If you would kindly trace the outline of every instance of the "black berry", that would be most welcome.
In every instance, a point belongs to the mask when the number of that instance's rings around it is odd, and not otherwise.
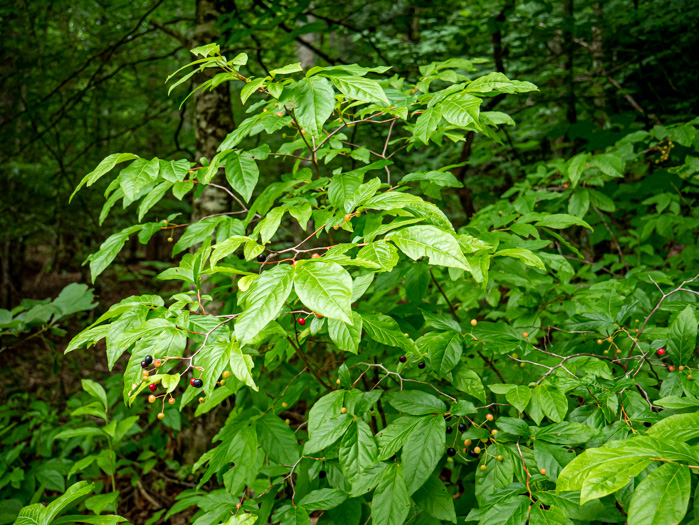
[[[261,263],[265,262],[267,257],[266,256],[265,254],[261,254],[257,256],[257,261]]]
[[[142,361],[141,363],[141,367],[144,369],[148,367],[148,363],[145,362],[147,361]]]
[[[407,357],[403,355],[399,357],[399,361],[402,363],[406,363],[407,361]]]
[[[396,454],[392,455],[389,459],[391,461],[395,461],[396,458]]]
[[[426,365],[425,362],[419,362],[418,364],[418,368],[420,369],[424,369]]]
[[[447,427],[446,428],[446,434],[451,434],[453,431],[453,427],[449,426]]]
[[[451,457],[453,457],[456,455],[456,451],[455,449],[450,447],[450,448],[447,449],[447,455]]]
[[[203,385],[203,381],[200,379],[192,379],[190,382],[191,386],[195,387],[196,388],[201,388]]]
[[[464,423],[459,423],[458,428],[460,432],[464,432],[467,428],[467,425]]]
[[[476,457],[478,457],[478,455],[474,450],[470,449],[469,448],[468,455],[475,458]]]
[[[319,478],[323,479],[326,478],[327,474],[326,471],[322,470],[319,473]]]
[[[148,365],[152,364],[153,360],[153,357],[150,355],[146,355],[144,359],[144,362]]]

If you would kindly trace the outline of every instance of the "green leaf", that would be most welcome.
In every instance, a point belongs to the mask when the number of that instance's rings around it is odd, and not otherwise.
[[[476,479],[475,496],[478,501],[482,506],[495,489],[501,489],[509,485],[513,479],[515,466],[512,453],[507,448],[502,445],[492,445],[488,447],[488,454],[483,454],[478,465],[481,466],[486,465],[485,471],[479,468],[476,471]],[[493,456],[497,457],[499,455],[503,455],[503,461],[496,461]]]
[[[277,265],[273,269],[263,272],[250,288],[245,297],[245,308],[235,321],[235,334],[241,344],[246,344],[254,338],[267,324],[278,316],[287,298],[291,292],[294,274],[293,269],[290,265]]]
[[[229,363],[233,374],[236,378],[251,388],[255,391],[259,390],[252,377],[252,370],[254,364],[250,355],[244,354],[238,343],[234,340],[231,344],[230,360]]]
[[[670,326],[668,334],[668,353],[672,360],[677,365],[687,365],[691,356],[695,351],[697,339],[697,321],[692,306],[687,306],[676,318]]]
[[[69,203],[82,186],[86,184],[88,187],[95,183],[103,176],[112,170],[119,163],[139,158],[137,156],[130,153],[115,153],[102,160],[94,170],[86,175],[81,181],[71,195],[69,199]]]
[[[295,114],[302,129],[306,131],[318,139],[322,134],[323,126],[332,113],[334,106],[334,92],[328,80],[321,77],[311,77],[300,81],[297,86],[295,96]]]
[[[138,220],[141,221],[146,214],[156,203],[160,201],[170,188],[172,187],[173,183],[166,181],[159,184],[149,192],[141,202],[138,209]]]
[[[403,473],[408,493],[412,495],[430,477],[445,452],[446,423],[442,415],[434,417],[425,417],[420,420],[408,437],[401,454],[403,469]]]
[[[581,176],[585,169],[587,163],[589,159],[589,153],[581,153],[571,158],[567,165],[567,174],[573,188],[576,187]]]
[[[479,110],[482,99],[466,93],[459,93],[450,96],[441,103],[442,115],[450,124],[463,128],[471,124],[478,124],[479,118]]]
[[[224,241],[216,244],[210,258],[210,263],[211,267],[215,267],[217,262],[234,252],[243,243],[251,240],[249,237],[237,235],[233,235]]]
[[[246,203],[249,202],[259,178],[259,170],[254,158],[248,154],[244,154],[230,153],[225,160],[225,172],[226,178],[233,189],[237,191],[243,198]]]
[[[527,411],[532,418],[539,425],[544,415],[555,422],[559,422],[563,420],[568,410],[568,402],[566,396],[557,388],[551,385],[543,384],[534,388]]]
[[[297,72],[303,71],[303,69],[300,62],[296,62],[298,63],[289,64],[280,68],[274,69],[268,72],[273,79],[276,75],[285,74],[289,74]]]
[[[544,264],[539,257],[529,250],[520,248],[514,249],[504,249],[497,252],[492,256],[503,256],[517,258],[527,265],[535,267],[541,270],[546,271]]]
[[[473,370],[467,367],[465,364],[461,363],[452,372],[452,382],[456,388],[474,397],[485,404],[486,394],[480,376]]]
[[[337,319],[328,319],[328,332],[331,339],[339,349],[357,354],[360,341],[363,323],[361,315],[353,310],[352,315],[353,324],[349,324]]]
[[[442,117],[442,106],[436,105],[431,108],[425,109],[418,118],[413,129],[413,135],[427,145],[430,138],[436,129]]]
[[[425,482],[412,496],[413,500],[424,510],[437,520],[444,520],[456,523],[456,516],[454,506],[454,501],[443,482],[438,478],[434,476],[429,476]]]
[[[250,96],[260,88],[264,86],[265,80],[264,78],[257,78],[255,79],[251,79],[242,89],[240,94],[242,103],[245,104]]]
[[[120,185],[125,195],[128,199],[133,201],[141,189],[157,179],[160,167],[159,160],[155,157],[149,161],[139,158],[132,163],[120,172]]]
[[[546,510],[544,510],[537,505],[533,505],[530,512],[529,525],[573,525],[573,523],[566,515],[564,511],[557,507],[553,506]]]
[[[416,342],[419,350],[422,354],[427,353],[430,360],[430,365],[439,378],[443,377],[453,369],[460,361],[463,350],[462,338],[459,332],[449,332],[431,332],[420,337]]]
[[[100,245],[100,249],[95,253],[90,255],[86,262],[89,261],[92,280],[94,284],[97,277],[109,266],[126,242],[131,234],[140,230],[144,226],[140,225],[136,225],[127,228],[117,233],[112,235],[108,238]]]
[[[357,257],[359,259],[371,262],[377,265],[381,269],[378,271],[391,271],[399,261],[399,257],[396,247],[391,243],[384,241],[371,242],[365,246],[358,252]]]
[[[651,426],[647,431],[648,436],[658,439],[665,439],[670,438],[675,442],[681,443],[699,437],[699,412],[692,413],[672,415]]]
[[[675,463],[665,463],[646,477],[635,489],[628,510],[628,523],[635,525],[667,525],[682,522],[687,510],[691,489],[690,469],[686,466]]]
[[[581,219],[572,215],[564,214],[551,214],[545,216],[534,225],[538,227],[546,227],[554,229],[564,229],[574,225],[579,225],[592,230],[592,227],[588,223]]]
[[[395,463],[386,470],[381,478],[374,494],[373,500],[371,505],[372,511],[373,522],[384,525],[403,525],[409,513],[410,507],[410,497],[407,490],[401,467]]]
[[[173,256],[194,245],[199,243],[212,236],[214,231],[223,218],[224,217],[210,217],[194,223],[188,226],[185,232],[174,246],[172,251]]]
[[[310,435],[310,440],[305,443],[303,451],[305,455],[312,454],[322,450],[333,444],[343,436],[353,421],[348,413],[333,416],[323,420],[320,424]]]
[[[319,261],[309,261],[296,269],[294,280],[294,288],[301,302],[313,311],[321,314],[325,317],[337,319],[352,325],[351,310],[352,280],[350,275],[343,267],[336,263]]]
[[[419,415],[442,414],[446,411],[446,405],[436,397],[430,394],[417,390],[403,390],[401,391],[391,392],[388,397],[388,402],[398,411],[413,415]]]
[[[546,476],[555,482],[558,478],[559,474],[566,465],[576,457],[574,452],[569,451],[563,447],[550,444],[537,440],[534,444],[534,455],[537,463],[537,467],[546,469]]]
[[[461,250],[458,242],[454,236],[433,226],[425,225],[418,225],[391,232],[385,237],[392,241],[404,253],[413,260],[417,260],[423,257],[429,257],[429,264],[457,268],[470,271],[470,267]]]
[[[349,428],[342,439],[340,446],[339,453],[340,464],[344,475],[350,482],[362,473],[365,469],[376,461],[377,451],[377,446],[370,428],[367,423],[357,419]]]
[[[489,525],[525,525],[528,516],[529,506],[531,502],[529,499],[523,496],[515,496],[498,503],[489,508],[485,514],[481,519],[481,523]]]
[[[309,493],[300,500],[298,504],[310,512],[318,510],[328,510],[336,507],[345,501],[348,497],[347,493],[337,489],[326,488],[324,489],[315,490]]]
[[[506,394],[506,398],[507,402],[514,406],[519,411],[523,413],[531,398],[531,390],[526,386],[521,385],[509,390]]]
[[[107,395],[103,387],[98,383],[94,381],[87,379],[82,379],[81,381],[83,389],[87,392],[92,396],[98,399],[102,404],[105,410],[108,410],[108,404]]]
[[[415,345],[407,335],[401,331],[397,322],[391,317],[384,315],[374,315],[362,312],[363,328],[371,338],[380,343],[390,346],[401,348],[409,352],[416,351]]]
[[[396,419],[385,428],[377,434],[377,438],[379,445],[380,451],[378,459],[383,461],[394,455],[397,451],[403,447],[412,431],[423,419],[412,416],[403,416]]]
[[[338,90],[348,97],[355,100],[372,103],[376,103],[388,107],[390,104],[381,86],[374,80],[364,77],[333,74],[328,76]]]
[[[66,490],[66,492],[50,503],[44,510],[41,525],[49,525],[57,515],[66,507],[78,499],[91,492],[94,488],[94,484],[82,481],[73,485]]]
[[[289,426],[277,416],[272,413],[267,413],[256,422],[257,435],[261,446],[272,461],[286,465],[294,465],[299,458],[299,452],[297,440],[293,432]]]
[[[640,459],[636,457],[616,457],[593,469],[590,472],[584,480],[581,492],[581,504],[593,499],[597,499],[617,491],[622,488],[637,475],[647,467],[650,462],[648,459]]]

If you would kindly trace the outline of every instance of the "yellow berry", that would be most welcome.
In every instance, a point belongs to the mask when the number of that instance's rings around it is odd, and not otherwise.
[[[200,397],[198,400],[199,403],[204,403],[205,401],[205,397]]]
[[[481,465],[480,468],[481,471],[483,471],[487,470],[487,466],[485,465]]]
[[[494,416],[492,414],[488,414],[485,416],[486,420],[491,421],[495,420],[494,419]]]
[[[156,400],[156,396],[151,394],[151,395],[148,396],[148,402],[150,403],[154,403]]]
[[[340,411],[341,411],[342,414],[346,413],[347,411],[346,407],[342,407]]]
[[[341,380],[339,378],[336,380],[336,384],[340,385],[341,384]]]
[[[495,436],[499,431],[497,429],[493,429],[491,432],[491,435]]]
[[[161,413],[158,413],[157,418],[161,420],[164,419],[165,415],[162,411]]]
[[[281,405],[284,409],[285,408],[289,405],[286,402],[282,402]]]
[[[526,363],[520,363],[520,367],[523,368],[526,366]]]
[[[481,452],[481,451],[480,447],[476,446],[473,450],[475,454],[480,454]]]
[[[452,457],[448,457],[447,460],[448,463],[453,463],[453,459]]]
[[[288,418],[284,420],[287,425],[291,424],[290,423],[290,418],[289,420]]]
[[[603,340],[601,339],[597,339],[597,344],[599,345],[603,344]]]
[[[503,461],[503,459],[504,459],[502,455],[499,455],[496,457],[497,461]]]
[[[227,370],[223,372],[222,377],[225,378],[229,378],[231,374],[231,372]]]

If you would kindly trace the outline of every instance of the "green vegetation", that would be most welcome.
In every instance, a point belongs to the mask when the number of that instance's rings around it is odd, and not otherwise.
[[[67,272],[84,253],[89,284],[70,284],[53,300],[17,299],[21,286],[7,288],[0,316],[5,393],[0,394],[0,523],[335,524],[693,524],[699,522],[696,491],[699,468],[699,387],[696,380],[699,285],[699,140],[693,84],[699,73],[685,57],[698,38],[691,29],[699,14],[692,2],[501,2],[374,3],[198,4],[194,14],[157,3],[106,12],[105,24],[120,22],[131,33],[110,52],[118,55],[131,37],[179,43],[174,53],[152,61],[166,88],[141,90],[140,75],[128,79],[120,118],[107,118],[107,128],[148,121],[138,113],[162,102],[175,119],[161,124],[176,140],[112,139],[81,177],[65,187],[49,178],[43,166],[64,161],[44,136],[77,133],[23,109],[4,123],[35,122],[25,139],[43,142],[53,159],[36,158],[37,177],[22,175],[23,146],[10,150],[8,211],[30,202],[7,218],[5,245],[41,246],[56,238],[40,277],[54,265]],[[93,20],[80,14],[85,49],[104,48]],[[61,104],[45,86],[31,87],[40,107]],[[39,18],[56,43],[66,36],[58,19]],[[23,177],[55,197],[56,209],[43,205]],[[93,226],[73,239],[74,254],[66,246],[78,220]],[[66,106],[66,120],[92,114],[92,108]],[[5,274],[12,277],[20,250],[4,256]],[[114,67],[109,58],[92,55],[86,68]],[[29,216],[58,228],[35,235]],[[88,82],[76,100],[98,93]],[[172,57],[190,46],[190,63]],[[16,34],[11,45],[27,45]]]

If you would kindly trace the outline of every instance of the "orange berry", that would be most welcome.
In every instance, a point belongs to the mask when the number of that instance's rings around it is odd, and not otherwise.
[[[227,378],[229,378],[231,376],[231,372],[227,370],[223,372],[222,377]]]
[[[476,319],[472,319],[470,322],[471,325],[475,327],[477,325],[477,321]]]
[[[278,117],[282,117],[283,116],[283,112],[279,111],[281,112],[276,112],[276,114]]]
[[[170,405],[174,405],[176,401],[175,398],[169,398],[168,402]]]
[[[539,470],[540,474],[545,475],[547,472],[548,471],[544,468],[542,468]]]
[[[492,414],[488,414],[485,416],[486,420],[491,421],[495,420],[494,419],[494,416]]]
[[[467,439],[465,440],[464,441],[464,445],[467,447],[471,445],[472,443],[471,439]]]
[[[343,414],[347,412],[347,411],[346,407],[342,407],[341,409],[341,413]]]
[[[320,254],[316,253],[314,253],[311,255],[311,259],[312,257],[313,259],[321,257]]]
[[[522,335],[523,338],[527,338],[529,336],[528,332],[524,332]]]
[[[156,359],[153,363],[153,365],[157,368],[161,366],[162,366],[162,360],[158,359]]]

